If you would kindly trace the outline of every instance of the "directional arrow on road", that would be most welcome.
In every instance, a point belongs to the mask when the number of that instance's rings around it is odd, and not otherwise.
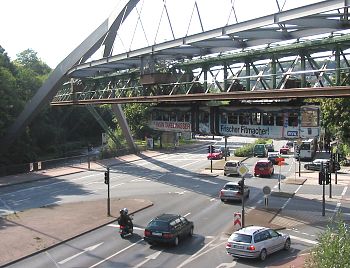
[[[138,268],[142,266],[146,263],[151,260],[155,260],[161,253],[163,251],[160,251],[156,252],[144,258],[147,258],[142,262],[135,266],[134,267],[134,268]]]
[[[85,253],[85,252],[92,251],[104,243],[102,242],[100,243],[86,248],[81,252],[76,254],[63,260],[57,263],[59,264],[60,264],[60,265],[65,263]]]

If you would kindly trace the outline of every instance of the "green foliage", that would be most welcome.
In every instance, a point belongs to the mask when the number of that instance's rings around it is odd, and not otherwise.
[[[148,124],[149,118],[149,107],[151,107],[147,104],[133,103],[129,103],[131,104],[127,104],[123,105],[123,110],[127,119],[128,124],[131,132],[135,139],[142,139],[153,131],[153,130],[149,128]]]
[[[313,249],[309,257],[305,263],[305,267],[310,268],[327,268],[331,267],[338,268],[346,268],[350,267],[350,231],[349,226],[345,225],[342,219],[341,214],[338,214],[335,220],[330,224],[325,232],[321,233],[318,239],[318,243]]]

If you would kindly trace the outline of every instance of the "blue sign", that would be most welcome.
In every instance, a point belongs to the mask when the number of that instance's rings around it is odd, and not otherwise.
[[[287,131],[287,136],[291,136],[296,137],[298,136],[298,131]]]

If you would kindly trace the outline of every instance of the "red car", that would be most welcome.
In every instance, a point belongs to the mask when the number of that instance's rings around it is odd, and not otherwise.
[[[272,162],[268,160],[261,160],[257,161],[254,167],[254,176],[266,176],[271,177],[274,173],[274,168]]]
[[[288,154],[290,150],[290,149],[288,145],[284,145],[284,147],[283,145],[281,149],[280,147],[280,154]]]
[[[207,154],[207,159],[210,160],[222,159],[223,158],[223,154],[221,150],[215,150],[214,152],[210,153]]]

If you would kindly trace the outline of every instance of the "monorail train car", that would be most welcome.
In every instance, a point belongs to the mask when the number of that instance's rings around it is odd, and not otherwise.
[[[223,136],[242,136],[262,138],[287,139],[304,138],[302,139],[318,137],[320,134],[320,107],[315,105],[291,106],[286,105],[253,105],[249,107],[239,106],[221,106],[218,108],[219,118],[218,128],[216,132]]]
[[[273,104],[235,104],[216,106],[208,106],[195,104],[181,105],[159,105],[152,108],[150,127],[154,129],[162,131],[187,132],[210,135],[233,136],[241,136],[262,138],[285,139],[290,139],[301,138],[306,139],[320,136],[320,108],[316,105],[310,105],[294,106],[284,103],[279,105]]]

